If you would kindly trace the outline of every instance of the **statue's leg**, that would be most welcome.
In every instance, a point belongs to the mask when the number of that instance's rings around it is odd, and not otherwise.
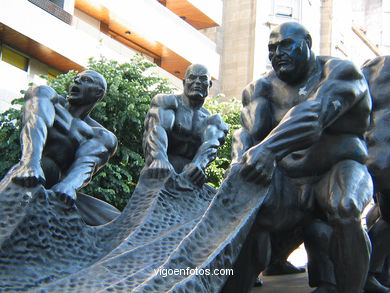
[[[271,250],[272,250],[270,263],[266,269],[263,273],[263,275],[278,275],[300,273],[306,272],[304,268],[295,267],[287,260],[290,254],[301,245],[303,241],[302,228],[303,224],[299,225],[292,229],[287,230],[274,233],[271,233]]]
[[[270,255],[270,239],[269,232],[265,231],[260,231],[256,225],[253,225],[245,241],[238,257],[233,267],[234,275],[229,277],[220,293],[234,293],[241,292],[243,293],[250,292],[259,274],[268,264]]]
[[[316,219],[304,228],[304,238],[305,246],[308,256],[308,267],[309,285],[312,287],[317,287],[324,292],[337,292],[335,275],[333,263],[330,257],[330,246],[332,234],[332,228],[326,222]]]
[[[288,257],[303,241],[303,229],[304,217],[307,210],[311,208],[310,201],[307,201],[307,194],[303,190],[301,180],[296,181],[286,176],[277,169],[274,175],[271,189],[272,193],[265,200],[259,212],[260,216],[256,218],[257,223],[263,230],[270,231],[271,243],[271,259],[269,264],[263,272],[263,275],[289,274],[301,272],[305,272],[305,268],[298,268],[287,261]]]
[[[385,259],[383,268],[382,273],[379,279],[380,283],[389,288],[389,292],[390,290],[390,254],[388,254]]]
[[[373,177],[377,189],[381,190],[376,193],[377,207],[381,210],[379,214],[380,218],[376,221],[374,223],[367,223],[368,226],[370,224],[369,235],[372,245],[372,251],[370,263],[369,273],[365,287],[367,292],[389,292],[390,289],[383,285],[389,286],[388,281],[389,277],[388,272],[388,265],[386,260],[390,253],[390,226],[389,222],[390,218],[390,197],[389,199],[390,190],[385,189],[387,182],[382,182],[382,181],[375,177]]]
[[[287,177],[278,169],[276,168],[269,191],[259,210],[254,223],[237,260],[234,267],[234,276],[229,278],[221,292],[225,293],[228,292],[241,293],[250,292],[254,284],[259,273],[265,269],[269,263],[271,252],[271,246],[270,233],[283,233],[283,231],[289,231],[296,228],[303,218],[303,213],[300,209],[300,205],[298,193],[299,188],[291,179]]]
[[[319,206],[325,214],[327,220],[333,230],[333,234],[330,245],[331,256],[335,269],[335,274],[338,290],[338,292],[353,293],[361,293],[364,285],[368,270],[370,250],[370,243],[368,237],[361,224],[361,213],[372,197],[372,180],[366,167],[360,163],[350,160],[346,160],[338,163],[315,185],[316,199]]]
[[[278,195],[276,186],[279,182],[280,172],[276,171],[271,184],[269,191],[256,216],[256,218],[245,241],[238,257],[234,265],[234,275],[229,277],[222,290],[223,293],[249,292],[255,284],[258,276],[266,267],[269,262],[271,254],[271,245],[269,228],[274,222],[273,218],[277,212],[276,210],[271,207],[275,201],[277,202]]]
[[[371,228],[369,231],[369,235],[372,245],[372,251],[368,276],[365,288],[367,292],[389,292],[390,289],[383,286],[378,280],[383,273],[384,263],[386,258],[389,254],[390,250],[390,226],[387,222],[380,218]]]

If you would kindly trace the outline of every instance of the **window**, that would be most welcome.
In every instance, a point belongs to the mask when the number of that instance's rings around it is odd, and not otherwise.
[[[37,6],[56,17],[68,24],[71,24],[72,20],[72,15],[67,12],[63,9],[65,2],[64,0],[27,0]]]
[[[10,48],[5,46],[2,46],[1,51],[1,60],[10,64],[22,70],[27,71],[28,71],[29,59],[21,54]]]
[[[48,0],[51,2],[62,8],[64,7],[64,0]]]
[[[291,6],[287,6],[279,5],[275,7],[275,12],[276,16],[280,16],[291,17],[293,16],[293,8]]]
[[[48,77],[51,78],[56,78],[60,73],[60,72],[54,69],[50,68],[48,70]]]
[[[274,0],[273,11],[273,15],[279,17],[290,18],[297,19],[299,18],[300,10],[300,0]]]

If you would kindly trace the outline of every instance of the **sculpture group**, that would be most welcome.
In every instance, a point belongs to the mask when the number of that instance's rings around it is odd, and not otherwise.
[[[25,95],[21,139],[22,154],[20,162],[9,171],[0,184],[0,287],[10,290],[88,292],[107,291],[126,292],[250,292],[259,273],[265,270],[272,256],[282,255],[303,241],[307,250],[309,283],[316,293],[390,292],[388,271],[389,205],[387,197],[388,149],[390,138],[387,131],[390,112],[386,99],[390,83],[388,57],[377,58],[359,69],[352,62],[331,57],[316,56],[311,49],[312,40],[309,32],[300,24],[288,21],[272,30],[268,44],[269,56],[273,69],[244,88],[242,99],[241,128],[234,133],[232,144],[232,161],[220,189],[216,190],[207,185],[205,170],[216,157],[218,148],[224,143],[229,129],[218,114],[211,115],[203,106],[212,83],[210,74],[204,65],[196,64],[189,66],[185,75],[182,94],[155,96],[145,120],[143,142],[145,165],[134,193],[121,215],[106,204],[79,192],[115,152],[117,141],[114,135],[88,115],[103,97],[107,87],[105,80],[99,73],[88,70],[77,74],[66,99],[48,86],[31,87]],[[361,214],[375,194],[376,206],[370,214],[369,233],[361,224]],[[221,268],[234,270],[233,276],[209,273]],[[159,273],[177,269],[183,273],[164,277]],[[187,268],[201,270],[204,274],[185,274]],[[103,216],[91,219],[93,213]],[[275,245],[276,239],[283,244]]]

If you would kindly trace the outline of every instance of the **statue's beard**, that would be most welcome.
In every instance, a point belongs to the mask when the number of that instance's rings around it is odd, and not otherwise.
[[[287,66],[283,66],[278,68],[275,72],[278,78],[283,81],[289,84],[293,84],[298,82],[302,80],[306,74],[307,68],[307,66],[300,66],[303,64],[297,65],[290,64]]]
[[[291,80],[291,81],[296,79],[296,75],[295,68],[292,69],[283,67],[275,71],[278,78],[282,80],[283,81],[287,82]]]

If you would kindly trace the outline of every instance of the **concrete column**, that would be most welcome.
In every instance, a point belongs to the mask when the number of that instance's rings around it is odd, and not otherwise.
[[[321,3],[321,17],[320,46],[320,50],[319,55],[323,55],[327,56],[331,55],[332,37],[332,22],[333,4],[333,0],[322,0]]]
[[[224,0],[223,25],[222,34],[221,59],[219,84],[219,91],[224,94],[229,98],[235,97],[240,98],[242,89],[253,79],[253,69],[256,17],[256,0]]]

